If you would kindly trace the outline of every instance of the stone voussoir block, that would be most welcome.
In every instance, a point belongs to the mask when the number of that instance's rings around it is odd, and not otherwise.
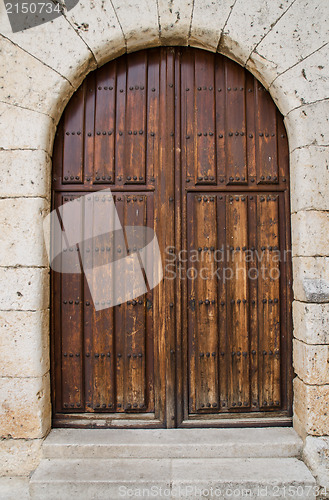
[[[8,64],[2,64],[0,72],[0,101],[15,105],[24,107],[54,117],[58,116],[58,109],[63,109],[68,96],[72,93],[73,89],[68,80],[19,47],[9,40],[0,35],[0,57],[10,63]]]
[[[125,37],[128,52],[130,52],[149,47],[160,45],[160,36],[158,14],[157,4],[155,1],[143,0],[130,0],[126,2],[122,2],[122,0],[111,0],[117,15]]]
[[[242,0],[238,0],[234,4],[232,11],[227,21],[219,46],[219,51],[244,65],[245,65],[254,48],[271,29],[272,25],[281,17],[294,0],[285,0],[282,2],[274,2],[270,0],[254,0],[253,2]],[[218,2],[218,10],[221,19],[222,17],[222,7]],[[222,19],[226,20],[226,2],[225,5]],[[230,7],[233,2],[227,2]]]
[[[329,94],[329,45],[327,44],[275,79],[270,88],[271,95],[275,100],[280,102],[280,107],[281,111],[284,115],[288,114],[291,110],[297,107],[327,98]]]
[[[92,51],[99,66],[123,54],[126,49],[126,45],[122,30],[111,2],[92,2],[89,0],[79,0],[78,4],[72,9],[64,14],[70,23]]]
[[[314,0],[311,5],[308,0],[301,0],[292,4],[275,24],[265,37],[261,41],[254,52],[250,56],[247,66],[256,76],[260,73],[263,78],[270,83],[279,75],[324,45],[328,40],[328,33],[327,20],[329,12],[329,5],[321,0]]]
[[[158,0],[159,18],[161,29],[160,37],[163,44],[182,45],[187,45],[191,23],[192,12],[193,4],[192,0],[185,0],[179,1],[175,0],[171,1],[165,0]]]
[[[206,1],[200,0],[195,0],[194,3],[189,40],[189,45],[196,47],[203,48],[212,51],[217,51],[219,42],[226,20],[231,12],[232,4],[229,0],[225,0],[221,2]]]
[[[68,80],[77,89],[86,74],[97,66],[95,59],[92,52],[67,19],[62,15],[57,18],[35,27],[26,30],[13,33],[7,16],[1,16],[0,21],[0,32],[7,38],[33,56]],[[34,84],[37,85],[40,78],[40,71],[35,76],[35,80]],[[58,116],[54,118],[56,123],[63,109],[58,108]]]

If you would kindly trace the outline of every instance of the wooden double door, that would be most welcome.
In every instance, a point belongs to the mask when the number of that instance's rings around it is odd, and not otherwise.
[[[147,226],[153,229],[159,242],[164,277],[154,289],[150,288],[145,270],[146,293],[117,305],[96,310],[92,295],[83,272],[71,274],[52,273],[52,371],[53,421],[55,426],[155,427],[196,426],[289,425],[291,414],[291,284],[288,145],[283,119],[264,87],[246,70],[223,56],[196,49],[176,47],[151,49],[123,56],[90,74],[71,99],[59,124],[54,148],[53,187],[53,209],[89,193],[99,192],[91,210],[78,222],[82,240],[96,221],[98,204],[106,203],[102,190],[110,188],[123,230],[128,226]],[[110,263],[114,258],[125,258],[141,250],[113,239],[111,244],[103,245],[91,237],[83,248],[99,262]],[[64,250],[81,254],[81,244]],[[115,276],[114,286],[123,280],[129,281],[129,277]]]

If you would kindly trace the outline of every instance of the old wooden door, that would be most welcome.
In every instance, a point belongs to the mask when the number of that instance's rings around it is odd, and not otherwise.
[[[103,201],[101,190],[110,187],[122,226],[145,225],[154,229],[161,249],[164,278],[157,287],[143,295],[114,307],[96,311],[84,275],[52,273],[52,383],[55,426],[115,426],[147,427],[253,425],[289,425],[291,413],[291,287],[288,146],[282,118],[264,87],[242,67],[220,55],[189,48],[157,48],[123,56],[90,74],[69,102],[58,128],[54,149],[53,209],[84,194],[99,191],[99,204]],[[118,245],[100,246],[90,239],[87,251],[109,263],[115,253],[122,252],[122,257],[137,250]],[[80,224],[81,236],[93,222],[92,212]],[[82,253],[77,245],[67,251]]]

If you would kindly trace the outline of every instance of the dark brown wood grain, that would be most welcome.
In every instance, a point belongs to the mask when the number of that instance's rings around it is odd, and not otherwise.
[[[54,209],[87,193],[99,192],[100,200],[85,204],[85,211],[79,228],[82,240],[95,224],[103,188],[110,188],[122,226],[148,226],[156,232],[163,261],[165,278],[156,288],[122,303],[97,312],[84,274],[63,274],[52,272],[52,396],[55,426],[156,427],[192,426],[289,425],[292,409],[291,314],[292,282],[290,253],[278,260],[290,247],[289,164],[287,136],[282,117],[265,88],[246,70],[223,56],[192,48],[171,47],[146,50],[123,56],[90,74],[71,99],[58,126],[54,148],[52,205]],[[119,257],[131,256],[134,252],[114,233],[103,240],[95,237],[65,252],[73,259],[84,257],[89,264],[104,265]],[[126,288],[141,267],[137,259],[126,277],[113,275],[113,283],[120,279]]]

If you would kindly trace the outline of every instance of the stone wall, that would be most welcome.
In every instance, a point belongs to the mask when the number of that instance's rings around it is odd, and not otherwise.
[[[42,236],[42,219],[50,208],[51,158],[55,129],[65,105],[88,72],[125,52],[160,45],[190,45],[221,52],[247,68],[263,83],[284,115],[290,144],[294,293],[294,365],[296,373],[294,384],[294,426],[305,439],[305,458],[320,482],[328,486],[329,420],[329,330],[328,326],[329,308],[328,216],[329,202],[328,164],[329,160],[329,33],[328,29],[329,3],[325,0],[164,0],[80,0],[79,4],[62,18],[22,32],[12,34],[2,1],[0,4],[0,54],[2,61],[0,72],[0,203],[2,220],[0,266],[0,346],[1,354],[0,377],[1,475],[25,475],[34,469],[40,458],[40,444],[50,428],[49,335],[49,276]]]

